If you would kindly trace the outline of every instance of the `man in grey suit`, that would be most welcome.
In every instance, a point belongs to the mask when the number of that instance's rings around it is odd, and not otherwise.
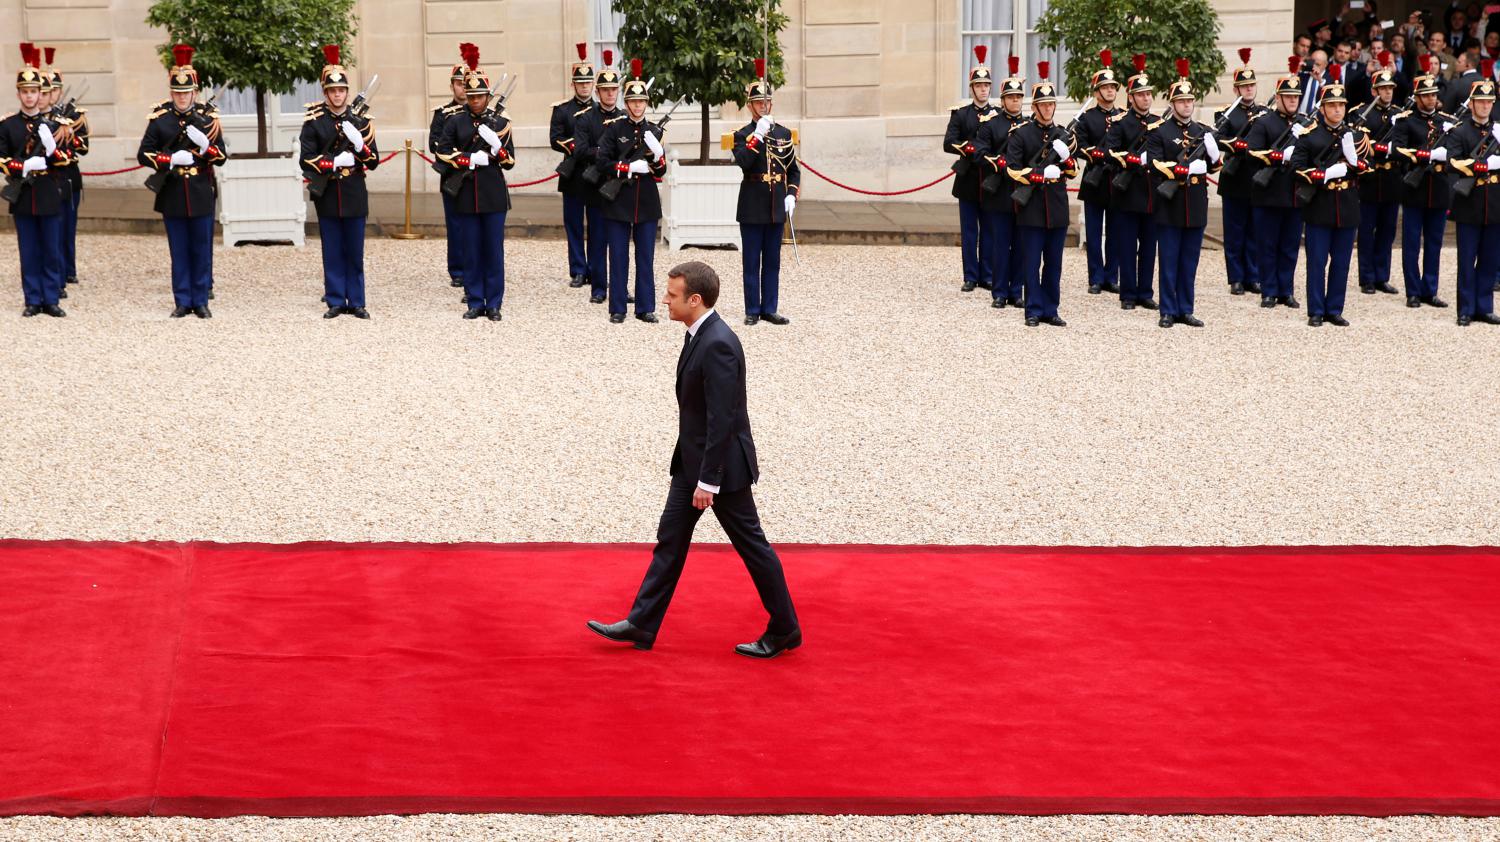
[[[771,658],[802,645],[802,635],[779,559],[762,531],[751,489],[760,476],[746,406],[746,367],[743,349],[736,335],[713,309],[719,294],[719,278],[709,265],[693,260],[670,270],[664,302],[671,318],[688,326],[676,371],[676,394],[679,406],[679,430],[671,462],[672,483],[661,518],[653,557],[627,619],[608,625],[591,619],[587,626],[598,635],[645,650],[651,649],[684,566],[695,526],[705,509],[711,508],[748,570],[770,619],[765,633],[756,641],[735,646],[736,653],[755,658]]]

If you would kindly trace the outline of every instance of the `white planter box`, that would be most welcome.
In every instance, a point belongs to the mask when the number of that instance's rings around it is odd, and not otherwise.
[[[231,157],[218,171],[219,199],[219,218],[223,232],[223,243],[231,246],[244,241],[288,241],[300,248],[305,243],[306,202],[302,175],[296,157],[257,159]]]
[[[741,246],[739,225],[736,220],[738,194],[743,175],[738,167],[726,165],[714,166],[688,166],[677,160],[673,150],[674,160],[668,169],[664,235],[670,250],[678,250],[688,245],[733,245],[736,249]]]

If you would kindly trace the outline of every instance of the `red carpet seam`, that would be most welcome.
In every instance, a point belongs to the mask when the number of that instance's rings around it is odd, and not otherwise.
[[[166,694],[162,716],[162,729],[150,792],[151,796],[145,815],[154,817],[159,797],[159,784],[166,756],[166,747],[174,701],[182,643],[189,617],[187,609],[192,593],[196,560],[196,548],[192,542],[177,544],[180,557],[185,561],[184,581],[180,603],[179,622],[172,655],[173,665]]]

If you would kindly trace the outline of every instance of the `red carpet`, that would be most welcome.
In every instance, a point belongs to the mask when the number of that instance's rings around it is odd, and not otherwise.
[[[622,616],[648,557],[644,547],[592,545],[269,545],[36,543],[0,541],[0,812],[321,815],[427,811],[813,813],[996,812],[1498,814],[1500,803],[1500,550],[1447,548],[1082,549],[789,546],[781,548],[808,644],[772,663],[734,656],[732,644],[755,637],[765,622],[747,575],[727,547],[697,547],[655,652],[619,648],[586,632],[584,619]]]

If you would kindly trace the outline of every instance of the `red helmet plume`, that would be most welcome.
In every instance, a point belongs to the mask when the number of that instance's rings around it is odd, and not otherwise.
[[[44,50],[45,63],[50,67],[53,63],[57,47],[46,47]]]
[[[340,62],[340,49],[338,45],[326,45],[321,48],[327,65],[338,65]]]
[[[1185,58],[1177,58],[1175,64],[1177,73],[1180,78],[1185,78],[1189,76],[1190,72],[1190,67],[1189,60]]]
[[[1008,58],[1009,75],[1013,77],[1019,75],[1020,60],[1018,56],[1010,55]]]
[[[1133,65],[1137,73],[1143,73],[1146,68],[1146,55],[1137,53],[1132,58]]]
[[[1050,61],[1039,61],[1037,65],[1037,70],[1039,78],[1043,80],[1050,78]]]
[[[638,58],[632,58],[630,62],[631,74],[633,78],[637,79],[641,78],[643,65],[642,64],[642,60]]]
[[[476,44],[469,43],[461,44],[461,52],[463,60],[470,71],[476,71],[479,69],[480,51]]]
[[[172,48],[174,63],[178,66],[186,66],[190,65],[196,49],[190,45],[178,44]]]
[[[764,79],[766,72],[766,64],[764,58],[757,58],[754,60],[755,68],[755,74],[757,78]]]
[[[1099,55],[1100,60],[1102,65],[1106,67],[1112,66],[1113,60],[1113,55],[1111,50],[1107,49],[1102,49]]]
[[[1426,74],[1430,74],[1433,60],[1432,54],[1424,54],[1419,57],[1419,63],[1425,75]]]
[[[19,44],[23,66],[30,66],[32,63],[32,56],[35,49],[34,45],[29,42],[23,42]]]
[[[613,66],[613,51],[609,49],[605,49],[602,53],[603,62],[604,66],[609,67]]]
[[[1238,54],[1241,60],[1242,64],[1248,65],[1249,64],[1252,52],[1251,48],[1246,47],[1238,49]]]
[[[1486,58],[1481,61],[1481,75],[1488,79],[1494,79],[1495,60]]]
[[[1328,68],[1330,77],[1333,82],[1342,82],[1342,66],[1338,64],[1333,64]]]
[[[974,46],[973,50],[978,64],[983,65],[985,62],[988,52],[988,46],[981,44]]]
[[[587,42],[580,42],[575,45],[580,62],[586,60],[587,56]]]
[[[1378,56],[1378,61],[1381,66],[1388,66],[1392,60],[1392,55],[1390,51],[1386,50],[1380,52]]]
[[[1303,60],[1300,56],[1295,55],[1288,57],[1288,74],[1297,74],[1300,70],[1302,66]]]

